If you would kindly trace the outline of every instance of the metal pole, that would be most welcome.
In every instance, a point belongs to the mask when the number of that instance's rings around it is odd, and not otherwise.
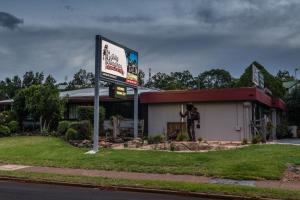
[[[95,82],[94,101],[94,125],[93,144],[93,151],[90,153],[95,153],[98,151],[99,141],[99,84],[101,61],[101,39],[99,35],[97,35],[96,38],[95,43],[96,41],[95,56]]]
[[[138,88],[134,88],[134,138],[137,138],[138,136]]]

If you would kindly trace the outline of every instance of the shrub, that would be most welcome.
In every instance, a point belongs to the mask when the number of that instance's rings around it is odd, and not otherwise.
[[[57,131],[59,135],[65,135],[70,125],[70,122],[68,121],[62,121],[60,122],[59,122],[58,126]]]
[[[9,127],[4,125],[0,125],[0,136],[9,136],[11,132],[10,131]]]
[[[178,141],[187,141],[188,139],[186,134],[179,134],[176,139]]]
[[[90,121],[86,120],[82,120],[84,121],[74,122],[72,122],[69,127],[70,128],[71,128],[77,131],[78,133],[78,139],[80,140],[87,139],[91,138],[91,125]]]
[[[244,145],[248,144],[248,140],[245,138],[243,139],[241,144]]]
[[[93,123],[94,117],[94,107],[92,106],[79,106],[78,109],[78,116],[79,120],[87,120],[91,122],[92,123]],[[105,111],[104,107],[100,106],[99,109],[99,120],[101,124],[104,120],[105,116]]]
[[[289,131],[288,126],[284,123],[277,125],[276,131],[276,135],[277,139],[287,138],[292,137],[292,133]]]
[[[14,113],[11,111],[2,111],[4,112],[0,112],[0,124],[5,125],[9,123],[9,122],[14,120],[15,116],[14,118]]]
[[[8,124],[9,130],[10,128],[11,133],[15,133],[19,131],[19,123],[16,121],[10,121]]]
[[[67,141],[68,140],[78,140],[80,139],[80,135],[79,135],[78,131],[72,128],[68,128],[68,129],[65,135]]]
[[[253,143],[251,144],[257,144],[261,142],[262,142],[262,136],[259,134],[258,134],[253,137],[251,142]]]
[[[161,134],[159,134],[152,137],[150,135],[148,138],[148,144],[157,144],[165,141],[165,136]]]

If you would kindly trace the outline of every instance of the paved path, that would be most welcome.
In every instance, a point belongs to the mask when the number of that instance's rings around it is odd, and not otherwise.
[[[300,182],[292,182],[277,180],[272,181],[272,180],[258,181],[252,180],[239,181],[235,180],[214,178],[202,176],[184,175],[162,174],[145,173],[127,172],[112,171],[96,170],[78,169],[66,168],[42,167],[33,166],[11,165],[6,165],[2,164],[4,165],[0,165],[0,170],[15,171],[35,172],[40,173],[50,173],[68,175],[74,175],[95,177],[118,178],[138,180],[153,180],[174,181],[200,183],[228,184],[235,185],[243,185],[255,187],[281,188],[295,189],[300,190]]]
[[[18,183],[14,182],[0,181],[0,199],[3,200],[53,200],[110,200],[167,200],[208,200],[208,199],[178,196],[172,195],[161,194],[147,193],[131,192],[117,191],[107,191],[98,189],[63,186],[51,185],[40,184]]]

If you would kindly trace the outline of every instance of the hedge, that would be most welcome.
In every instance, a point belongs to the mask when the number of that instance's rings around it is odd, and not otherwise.
[[[93,125],[94,115],[94,107],[92,106],[79,106],[78,109],[78,114],[79,120],[89,120]],[[99,120],[101,124],[104,120],[105,116],[105,108],[101,106],[99,108]]]
[[[0,136],[9,136],[11,132],[8,126],[2,125],[0,125]]]

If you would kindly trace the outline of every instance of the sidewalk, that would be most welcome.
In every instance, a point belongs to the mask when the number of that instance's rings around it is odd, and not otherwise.
[[[300,182],[298,181],[269,180],[236,180],[215,178],[202,176],[184,175],[162,174],[145,173],[127,172],[96,170],[79,169],[65,168],[43,167],[32,166],[14,165],[4,164],[0,166],[0,170],[13,171],[35,172],[38,173],[48,173],[68,175],[88,176],[93,177],[100,177],[121,179],[144,180],[150,180],[173,181],[183,182],[202,183],[225,184],[237,185],[241,185],[254,187],[275,188],[281,188],[289,189],[300,190]]]

